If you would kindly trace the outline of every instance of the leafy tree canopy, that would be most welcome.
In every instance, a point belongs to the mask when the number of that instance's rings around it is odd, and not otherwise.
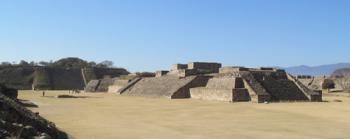
[[[45,61],[35,62],[34,61],[28,62],[24,60],[22,60],[17,64],[16,64],[13,62],[7,62],[5,61],[0,63],[0,66],[43,66],[52,67],[71,68],[78,68],[91,67],[108,68],[112,68],[114,64],[112,61],[110,61],[106,60],[99,63],[93,62],[95,61],[90,61],[90,62],[79,58],[73,57],[67,57],[69,58],[65,58],[55,61],[48,61],[50,62]]]

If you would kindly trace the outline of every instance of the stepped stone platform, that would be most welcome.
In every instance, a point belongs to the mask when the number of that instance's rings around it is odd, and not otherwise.
[[[322,94],[314,91],[308,88],[301,82],[281,69],[269,68],[264,67],[262,68],[256,69],[241,67],[225,67],[221,68],[221,64],[217,63],[193,62],[195,63],[183,64],[175,64],[170,71],[158,71],[156,77],[139,77],[124,83],[122,87],[117,91],[122,95],[153,97],[164,97],[173,99],[176,98],[188,98],[208,100],[213,100],[233,102],[248,101],[261,103],[265,102],[294,101],[322,101]]]
[[[244,83],[242,79],[243,78],[222,77],[224,78],[214,78],[210,79],[205,87],[192,88],[190,89],[191,97],[195,99],[210,100],[229,101],[229,102],[242,101],[248,101],[250,100],[250,96],[248,92],[248,89],[244,88]]]
[[[239,67],[228,67],[220,69],[219,76],[225,76],[242,77],[245,84],[245,88],[247,88],[252,100],[260,103],[267,101],[322,101],[322,94],[319,93],[307,88],[301,83],[283,70],[280,69],[270,68],[250,69]]]

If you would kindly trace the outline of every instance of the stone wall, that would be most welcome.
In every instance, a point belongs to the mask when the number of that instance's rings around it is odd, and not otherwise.
[[[190,88],[191,98],[196,99],[209,100],[226,101],[231,102],[246,101],[250,101],[251,99],[247,89],[245,87],[242,78],[238,77],[216,77],[209,79],[209,80],[206,86],[206,87]]]
[[[4,67],[0,67],[0,82],[6,85],[17,89],[26,90],[30,90],[34,88],[38,89],[47,90],[64,90],[83,89],[88,82],[93,79],[100,79],[107,76],[111,78],[129,74],[125,69],[119,68],[86,68],[82,69],[78,68],[64,68],[52,67],[30,66],[8,66]]]
[[[49,70],[51,83],[51,89],[54,90],[66,90],[79,89],[83,89],[85,85],[81,71],[81,69],[74,69],[56,68],[51,68],[47,70]]]
[[[76,69],[56,68],[38,67],[35,69],[33,87],[37,90],[64,90],[79,89],[83,89],[85,85],[84,82],[83,77],[81,73],[81,69]]]
[[[236,77],[237,78],[227,77],[223,77],[219,78],[212,78],[209,80],[207,85],[205,86],[208,88],[225,89],[242,88],[244,88],[244,84],[242,78]]]
[[[129,73],[128,71],[122,68],[95,68],[93,69],[97,79],[102,79],[107,77],[112,78],[119,77],[121,75],[128,75]]]
[[[33,88],[30,89],[41,90],[51,90],[52,88],[52,83],[50,71],[46,68],[43,68],[39,67],[35,69],[34,76]]]
[[[176,64],[172,65],[172,66],[171,70],[176,70],[187,69],[188,67],[188,65],[186,64]]]
[[[191,88],[190,91],[192,100],[193,99],[207,100],[214,101],[223,101],[232,102],[233,100],[233,91],[229,89],[217,89],[202,87],[198,87],[200,88]]]
[[[188,69],[195,69],[200,72],[213,73],[218,73],[219,71],[219,67],[220,69],[222,65],[219,63],[214,63],[198,62],[192,62],[194,63],[189,63],[188,65]]]
[[[185,77],[195,75],[201,75],[213,73],[217,73],[219,72],[219,68],[221,68],[221,64],[219,63],[198,62],[193,62],[186,65],[187,64],[176,64],[172,66],[171,71],[167,74],[169,75],[181,77]]]
[[[158,71],[154,74],[156,74],[155,77],[159,77],[167,75],[169,72],[170,71]]]
[[[26,67],[14,66],[0,66],[0,83],[12,88],[21,89],[28,89],[28,90],[32,89],[32,85],[34,78],[34,74],[33,76],[34,71],[35,71],[33,67],[29,67],[25,66]]]
[[[196,99],[205,100],[218,101],[235,102],[246,101],[250,101],[250,97],[248,92],[247,89],[220,89],[212,88],[201,87],[197,88],[191,88],[190,90],[191,94],[191,98]]]
[[[223,74],[230,73],[238,72],[243,71],[247,71],[250,69],[243,67],[224,67],[219,69],[219,73]]]

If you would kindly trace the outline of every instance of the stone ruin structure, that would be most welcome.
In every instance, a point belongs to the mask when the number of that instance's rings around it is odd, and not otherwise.
[[[220,69],[222,65],[219,63],[212,63],[196,62],[192,62],[194,63],[184,64],[177,64],[173,65],[171,71],[167,74],[170,75],[174,75],[180,77],[186,77],[192,75],[204,74],[215,73],[219,72],[219,67]]]
[[[136,78],[147,77],[154,77],[156,76],[155,73],[144,72],[142,73],[134,73],[126,75],[121,75],[118,77],[110,78],[112,77],[106,77],[102,79],[91,80],[86,86],[84,90],[86,92],[100,92],[98,93],[105,92],[116,92],[121,88],[126,85],[134,79]]]
[[[0,69],[0,83],[12,88],[20,90],[69,90],[78,89],[82,90],[86,86],[89,81],[103,78],[107,76],[111,78],[118,77],[121,75],[126,75],[130,73],[122,68],[99,68],[95,67],[91,68],[71,68],[53,67],[31,66],[2,66]]]
[[[192,88],[190,89],[191,97],[191,98],[196,99],[210,100],[231,101],[249,101],[251,100],[249,94],[248,89],[245,88],[244,82],[242,78],[240,77],[234,77],[236,78],[228,77],[218,77],[220,78],[215,77],[210,79],[205,87],[200,87]]]
[[[296,77],[298,81],[299,81],[305,86],[312,90],[316,91],[317,92],[322,92],[322,85],[325,80],[333,80],[335,84],[335,88],[334,88],[331,90],[340,91],[338,92],[343,91],[345,90],[342,85],[342,78],[339,78],[331,76],[317,76],[303,75],[299,75]]]
[[[174,99],[180,99],[187,98],[207,100],[214,100],[232,102],[249,101],[261,103],[265,102],[284,101],[322,101],[322,94],[309,89],[294,77],[286,73],[284,70],[272,68],[261,68],[257,69],[241,67],[224,67],[222,68],[220,63],[216,63],[194,62],[195,63],[183,64],[177,64],[173,65],[170,71],[157,71],[155,77],[139,77],[124,79],[119,79],[114,82],[119,85],[117,88],[111,89],[111,92],[116,92],[122,95],[152,97],[162,97]]]
[[[67,139],[69,138],[67,134],[57,128],[55,124],[45,119],[38,114],[40,113],[34,113],[25,107],[17,98],[18,93],[16,89],[8,88],[6,86],[0,85],[0,138],[3,139],[17,138],[24,139]]]
[[[318,90],[322,90],[322,84],[326,78],[323,76],[316,76],[318,77],[307,75],[298,75],[297,77],[296,75],[297,80],[301,82],[302,84],[311,89],[316,91]]]

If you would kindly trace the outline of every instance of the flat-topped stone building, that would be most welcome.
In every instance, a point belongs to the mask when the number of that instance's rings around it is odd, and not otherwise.
[[[221,64],[219,63],[200,62],[191,62],[193,63],[183,64],[175,64],[173,65],[171,70],[169,73],[169,75],[173,75],[181,77],[185,77],[187,76],[205,74],[214,73],[218,73],[220,68],[221,68]]]
[[[187,65],[187,68],[191,70],[197,70],[197,72],[202,73],[218,73],[220,68],[221,68],[222,65],[219,63],[214,63],[198,62],[192,62]]]
[[[171,70],[174,71],[172,70],[177,70],[188,69],[188,65],[186,64],[176,64],[172,65],[172,66]]]
[[[283,70],[274,68],[259,68],[259,69],[236,67],[226,67],[220,69],[220,73],[215,76],[226,77],[228,76],[232,78],[241,77],[245,84],[245,88],[249,91],[251,101],[261,102],[268,101],[322,101],[322,94],[313,91],[309,89],[292,76],[287,73]]]
[[[173,65],[170,71],[160,71],[156,72],[156,77],[144,77],[136,78],[129,82],[123,87],[116,92],[122,95],[153,97],[164,97],[173,99],[186,98],[234,102],[249,101],[261,103],[265,102],[284,101],[322,101],[322,94],[311,90],[306,87],[294,77],[288,74],[284,70],[273,68],[258,68],[232,67],[221,67],[220,63],[195,62],[187,64],[177,64]]]

